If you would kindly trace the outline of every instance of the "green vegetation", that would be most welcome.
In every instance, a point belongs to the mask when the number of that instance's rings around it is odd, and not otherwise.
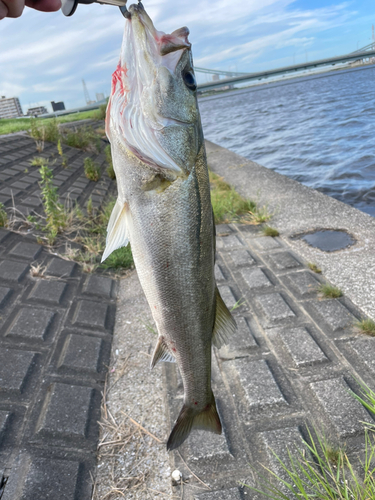
[[[35,156],[30,162],[31,166],[36,166],[40,167],[44,165],[45,166],[47,166],[49,162],[49,158],[39,157]]]
[[[315,438],[309,430],[309,441],[304,441],[302,449],[294,453],[288,450],[288,461],[283,461],[274,454],[283,472],[283,478],[270,470],[266,469],[275,480],[276,487],[272,486],[263,475],[257,474],[260,478],[260,490],[250,486],[247,487],[261,494],[265,497],[276,500],[310,499],[325,500],[371,500],[375,498],[375,427],[373,423],[365,423],[364,446],[364,458],[354,465],[345,450],[328,442],[324,436]],[[375,415],[375,393],[366,384],[357,381],[361,390],[361,395],[350,392],[371,414]],[[281,490],[280,485],[288,494]]]
[[[63,123],[68,123],[81,120],[88,119],[101,120],[105,118],[105,110],[106,106],[102,105],[98,110],[93,110],[65,115],[54,118],[41,119],[37,119],[37,121],[41,121],[46,124],[47,124],[55,119],[58,124]],[[22,131],[27,131],[30,129],[32,120],[36,120],[33,118],[20,118],[18,119],[0,119],[0,135],[8,134],[10,133]]]
[[[42,165],[39,171],[41,176],[40,187],[41,186],[43,207],[46,215],[45,231],[47,232],[48,243],[52,245],[56,238],[57,234],[61,232],[66,227],[67,221],[66,213],[63,205],[58,202],[59,197],[57,188],[52,186],[53,175],[51,170],[46,165]]]
[[[62,162],[62,167],[65,168],[67,167],[67,158],[65,154],[63,152],[61,144],[61,140],[59,137],[57,144],[57,148],[59,156],[60,155]]]
[[[279,232],[278,230],[267,225],[266,225],[262,228],[262,232],[264,236],[275,237],[279,236]]]
[[[293,454],[288,450],[289,460],[285,462],[275,455],[284,473],[282,477],[267,469],[271,476],[275,478],[279,486],[273,486],[262,476],[260,489],[248,486],[252,490],[261,493],[265,497],[277,500],[308,499],[327,500],[367,500],[375,498],[375,483],[373,463],[375,456],[375,442],[374,435],[367,430],[365,434],[365,458],[362,464],[362,477],[359,477],[346,452],[339,448],[333,448],[325,439],[318,436],[315,440],[309,430],[309,443],[304,441],[304,451],[299,451]],[[284,489],[289,493],[284,493]]]
[[[8,219],[6,210],[3,204],[0,201],[0,227],[5,227],[7,224]]]
[[[106,170],[106,171],[108,175],[112,180],[116,179],[115,171],[114,171],[112,159],[111,150],[111,146],[109,145],[107,145],[104,150],[108,166]]]
[[[60,133],[61,141],[68,146],[89,151],[100,152],[100,138],[95,130],[90,127],[85,127],[76,127],[73,129],[69,128],[61,129]]]
[[[375,323],[372,319],[368,318],[360,321],[355,324],[356,327],[360,329],[363,334],[370,336],[375,337]]]
[[[88,157],[84,159],[84,170],[85,174],[88,179],[93,181],[96,182],[100,179],[101,174],[100,167],[90,158]]]
[[[316,273],[320,274],[322,272],[320,268],[314,263],[308,262],[310,263],[307,263],[308,266],[310,270]]]
[[[85,272],[91,272],[98,268],[119,270],[133,267],[132,253],[129,245],[115,251],[101,264],[101,257],[105,247],[106,230],[111,213],[114,206],[115,200],[109,202],[99,210],[94,211],[91,198],[87,202],[87,215],[84,215],[78,206],[69,209],[59,202],[58,189],[53,186],[53,173],[46,165],[42,165],[39,171],[41,175],[40,188],[41,186],[44,216],[32,215],[22,222],[42,233],[37,236],[38,243],[52,245],[64,241],[81,245],[79,249],[71,249],[61,257],[78,262],[82,265]]]
[[[211,189],[211,200],[213,208],[215,220],[215,224],[234,222],[239,222],[251,224],[257,224],[261,221],[267,220],[272,216],[267,213],[266,207],[259,208],[255,202],[244,198],[236,192],[234,188],[223,180],[223,178],[210,171],[209,173]]]
[[[240,307],[246,303],[246,301],[242,299],[239,299],[231,308],[230,310],[231,312],[235,310]]]
[[[327,283],[319,285],[318,290],[319,294],[320,293],[326,298],[338,298],[342,296],[343,295],[342,291],[338,288],[328,283]]]

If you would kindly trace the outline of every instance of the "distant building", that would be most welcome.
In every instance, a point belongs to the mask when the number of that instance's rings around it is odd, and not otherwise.
[[[0,101],[0,118],[13,118],[23,116],[23,112],[18,97],[6,98],[5,96],[1,96]]]
[[[27,115],[25,116],[35,116],[43,114],[48,113],[48,110],[43,106],[39,106],[37,107],[29,108],[27,111]]]
[[[101,101],[105,99],[104,93],[96,93],[96,100],[97,102]]]
[[[51,103],[53,111],[58,111],[65,110],[65,105],[63,101],[57,102],[51,101]]]

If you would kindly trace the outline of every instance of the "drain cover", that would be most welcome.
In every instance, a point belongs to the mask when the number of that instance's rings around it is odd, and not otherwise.
[[[338,230],[319,230],[312,233],[306,234],[300,238],[305,241],[311,246],[319,249],[323,251],[330,252],[344,249],[354,244],[356,241],[353,237],[344,231]]]

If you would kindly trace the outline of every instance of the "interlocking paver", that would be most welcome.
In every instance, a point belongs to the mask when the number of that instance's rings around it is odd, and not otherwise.
[[[261,268],[249,268],[251,269],[246,268],[241,270],[241,274],[245,281],[247,285],[251,290],[259,288],[268,287],[272,287],[272,284]]]
[[[112,294],[113,282],[112,278],[95,275],[89,275],[85,283],[83,291],[85,295],[101,296],[110,299]]]
[[[246,358],[240,358],[229,362],[237,373],[241,384],[245,392],[249,408],[262,410],[270,406],[288,405],[270,369],[266,360],[252,361]]]
[[[4,411],[0,411],[0,447],[5,435],[6,431],[8,422],[9,422],[10,416],[10,412]],[[1,472],[0,474],[0,484],[1,482]],[[1,470],[1,465],[0,467],[0,472]]]
[[[54,276],[57,276],[62,278],[69,277],[73,275],[74,271],[77,267],[77,264],[74,262],[64,260],[56,258],[53,258],[48,265],[47,270],[47,274]]]
[[[356,319],[346,307],[340,302],[336,299],[328,299],[324,300],[311,302],[313,309],[320,315],[324,322],[328,324],[331,329],[335,332],[339,330],[355,324]]]
[[[269,259],[271,262],[277,269],[282,270],[296,268],[301,266],[301,265],[297,259],[289,252],[276,252],[278,253],[273,253],[269,255]]]
[[[225,303],[229,308],[233,307],[236,303],[237,301],[235,296],[234,295],[232,290],[230,286],[224,285],[217,286],[218,287],[220,294],[223,299]]]
[[[324,353],[312,337],[306,328],[300,327],[301,328],[281,329],[278,332],[284,344],[292,358],[295,364],[298,368],[323,362],[328,360]]]
[[[220,266],[216,263],[215,266],[215,277],[216,281],[224,281],[225,279],[225,277]]]
[[[102,339],[80,335],[69,334],[66,339],[58,364],[59,368],[69,370],[77,371],[90,374],[99,372],[100,366],[100,360],[103,344]]]
[[[316,382],[311,384],[312,389],[322,407],[336,431],[341,437],[345,437],[363,432],[363,423],[371,420],[369,415],[360,403],[349,394],[349,388],[342,378],[335,378]]]
[[[80,500],[80,498],[90,498],[86,496],[80,497],[79,487],[82,471],[80,462],[77,460],[32,457],[24,451],[16,460],[14,472],[9,478],[5,488],[2,500]]]
[[[304,271],[302,272],[290,273],[283,279],[287,279],[288,286],[292,291],[296,291],[298,296],[305,297],[313,295],[316,295],[318,287],[320,283],[310,272]]]
[[[32,369],[36,353],[27,351],[22,351],[14,349],[6,349],[0,348],[0,391],[13,392],[22,393],[25,384]]]
[[[90,417],[90,408],[94,390],[90,387],[84,387],[59,383],[55,383],[50,387],[43,407],[42,413],[38,420],[37,434],[45,435],[70,439],[79,438],[85,438],[87,433],[88,421]]]
[[[49,328],[55,316],[53,311],[28,307],[29,308],[21,308],[6,334],[9,337],[16,337],[26,339],[36,339],[44,341],[49,333]]]
[[[79,326],[90,328],[106,329],[106,324],[108,312],[108,305],[102,303],[86,300],[79,300],[77,306],[76,311],[73,319],[73,323]]]
[[[271,294],[261,295],[257,297],[257,301],[258,301],[262,309],[268,320],[275,322],[281,320],[295,317],[295,314],[279,293],[273,293]]]
[[[246,249],[240,249],[238,250],[232,250],[229,254],[231,257],[233,261],[236,266],[251,266],[256,264],[255,260],[253,258]]]
[[[10,288],[0,287],[0,308],[3,307],[7,300],[11,294],[12,290]]]
[[[349,344],[357,355],[358,357],[366,366],[369,369],[373,372],[375,372],[375,343],[373,338],[369,338],[363,337],[365,338],[360,338],[356,339]]]
[[[60,305],[62,301],[64,293],[68,284],[54,281],[40,280],[34,286],[29,294],[28,298],[36,301],[45,302],[56,305]]]
[[[0,263],[0,280],[2,281],[17,282],[21,281],[26,274],[29,269],[29,264],[22,263],[8,260],[2,260]]]

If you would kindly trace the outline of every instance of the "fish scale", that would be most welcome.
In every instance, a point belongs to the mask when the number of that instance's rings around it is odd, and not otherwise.
[[[106,131],[111,144],[113,163],[118,185],[118,198],[108,225],[107,243],[103,259],[116,249],[130,242],[137,272],[155,321],[159,335],[151,363],[152,368],[160,361],[176,361],[184,384],[184,403],[167,443],[169,451],[181,445],[194,427],[221,434],[221,424],[211,386],[211,368],[212,342],[219,348],[236,328],[234,320],[221,298],[214,278],[215,240],[207,163],[196,93],[190,44],[187,39],[188,30],[184,27],[168,36],[155,29],[143,6],[130,5],[130,16],[125,22],[124,40],[107,110]]]

